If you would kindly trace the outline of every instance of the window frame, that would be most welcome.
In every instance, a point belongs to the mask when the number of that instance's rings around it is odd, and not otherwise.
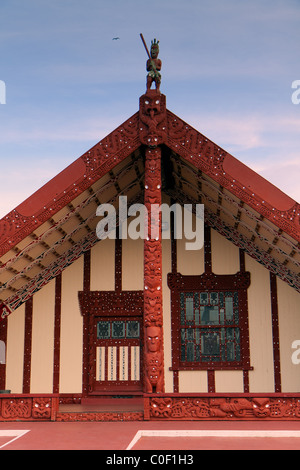
[[[233,275],[217,275],[213,273],[204,273],[203,275],[195,276],[182,275],[179,273],[168,273],[168,283],[171,293],[171,309],[172,365],[169,369],[175,371],[184,370],[251,370],[250,361],[248,315],[247,290],[250,284],[250,272],[241,271]],[[237,292],[239,305],[239,320],[238,325],[229,325],[224,327],[238,327],[240,331],[240,361],[207,361],[203,362],[193,361],[181,361],[181,305],[180,303],[181,293],[194,293],[196,292]],[[212,326],[195,327],[203,329],[223,328],[223,326],[219,324]]]
[[[5,365],[6,363],[6,345],[4,340],[0,340],[0,363],[1,365]]]

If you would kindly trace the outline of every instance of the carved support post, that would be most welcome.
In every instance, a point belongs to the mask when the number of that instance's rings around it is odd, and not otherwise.
[[[140,97],[139,123],[140,141],[145,147],[145,183],[144,204],[147,210],[145,222],[146,230],[144,244],[144,359],[144,393],[164,393],[164,369],[162,291],[162,257],[161,234],[161,213],[160,209],[161,203],[161,149],[160,145],[166,142],[167,138],[166,97],[157,90],[147,90],[146,94]]]
[[[160,210],[161,202],[161,151],[160,147],[152,148],[147,147],[145,157],[145,188],[144,203],[146,208],[145,225],[147,231],[144,242],[144,330],[145,334],[144,379],[144,391],[147,393],[160,393],[164,391],[164,371],[163,348],[163,323],[162,300],[162,257],[161,234],[161,214]]]

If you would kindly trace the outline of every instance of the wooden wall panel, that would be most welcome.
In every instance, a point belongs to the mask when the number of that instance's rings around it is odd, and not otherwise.
[[[52,393],[53,385],[53,373],[54,339],[54,323],[55,301],[55,278],[33,296],[33,317],[32,340],[31,376],[30,393]]]
[[[24,350],[25,313],[25,304],[24,304],[7,317],[8,319],[7,344],[7,354],[6,377],[6,389],[10,389],[12,393],[22,393],[23,389],[23,372]]]
[[[178,375],[179,387],[179,393],[204,393],[208,392],[208,375],[206,371],[179,371]]]
[[[144,271],[143,273],[144,265],[144,239],[131,240],[130,238],[122,240],[122,290],[144,290]]]
[[[173,393],[173,372],[168,369],[171,367],[172,361],[171,338],[171,300],[170,291],[167,284],[167,275],[171,270],[171,240],[166,239],[162,241],[162,268],[163,272],[162,281],[163,305],[164,336],[164,340],[165,382],[165,393]]]
[[[60,393],[81,393],[82,389],[82,381],[83,323],[78,300],[78,291],[83,290],[83,267],[84,261],[82,256],[62,273],[62,289],[61,312],[61,335],[60,358]]]
[[[90,290],[114,290],[115,286],[115,276],[114,278],[115,270],[115,240],[111,239],[106,239],[98,242],[91,250],[91,267]]]
[[[281,376],[282,392],[300,392],[300,364],[293,364],[292,359],[292,354],[296,351],[292,347],[292,343],[296,340],[300,341],[300,294],[293,289],[283,281],[277,278],[278,309],[279,323],[279,338],[280,350]]]
[[[248,292],[249,331],[250,343],[250,363],[255,369],[249,372],[249,377],[250,393],[265,393],[274,392],[274,376],[273,353],[272,324],[270,282],[269,271],[246,254],[245,260],[246,270],[251,272],[251,283]]]
[[[177,271],[184,275],[196,275],[203,274],[204,270],[204,249],[198,250],[186,250],[186,242],[189,241],[185,239],[183,230],[182,229],[183,237],[184,238],[176,240],[177,252]]]
[[[213,273],[218,274],[234,274],[240,270],[239,255],[239,249],[232,243],[226,239],[217,232],[211,228],[211,237],[212,259],[212,269]]]
[[[234,391],[236,393],[243,393],[244,389],[243,376],[243,371],[228,371],[224,370],[224,371],[217,370],[215,373],[215,391],[218,393],[229,393]]]

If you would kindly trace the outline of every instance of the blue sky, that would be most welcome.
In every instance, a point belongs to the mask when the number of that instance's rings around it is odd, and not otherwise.
[[[147,56],[139,36],[142,32],[148,45],[154,37],[160,40],[160,57],[162,61],[162,92],[167,96],[167,107],[198,130],[295,199],[300,202],[300,106],[292,103],[292,82],[300,79],[300,0],[106,0],[0,0],[0,79],[6,86],[6,104],[0,104],[0,217],[2,217],[134,113],[138,110],[138,97],[145,92],[146,73],[145,66]],[[116,36],[121,37],[117,42],[111,39]]]

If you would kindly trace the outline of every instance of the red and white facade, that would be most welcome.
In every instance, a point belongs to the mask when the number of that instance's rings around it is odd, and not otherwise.
[[[94,420],[125,419],[258,419],[263,420],[300,419],[300,366],[293,358],[295,340],[300,340],[300,205],[167,109],[165,96],[157,90],[149,90],[139,99],[139,111],[0,221],[0,389],[11,392],[0,394],[0,421],[30,419],[66,421],[83,418],[77,414],[62,413],[61,404],[81,404],[90,399],[106,396],[133,396],[143,398],[143,411],[128,413],[92,413],[84,418]],[[136,239],[122,238],[99,240],[96,234],[97,208],[100,204],[113,204],[118,212],[118,196],[126,196],[129,204],[140,203],[150,208],[152,204],[204,204],[204,247],[197,251],[186,250],[186,239],[175,239],[172,221],[164,221],[158,214],[152,222],[159,228],[157,238]],[[170,237],[162,237],[162,228],[169,224]]]

